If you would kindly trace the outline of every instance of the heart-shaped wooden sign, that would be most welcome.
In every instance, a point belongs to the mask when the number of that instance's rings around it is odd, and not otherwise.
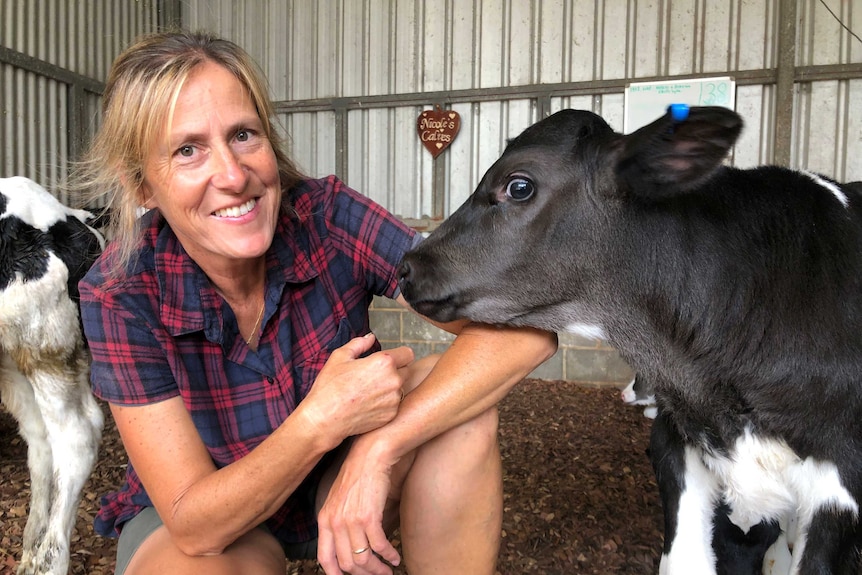
[[[435,106],[435,110],[424,110],[417,119],[417,132],[423,144],[434,159],[449,146],[457,135],[460,129],[460,117],[457,112],[450,110],[442,110],[439,106]]]

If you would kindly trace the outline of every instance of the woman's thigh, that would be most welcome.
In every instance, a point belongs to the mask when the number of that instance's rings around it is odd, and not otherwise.
[[[249,575],[283,575],[285,571],[285,555],[277,539],[264,528],[257,528],[245,534],[218,555],[193,557],[185,554],[176,546],[153,508],[149,508],[128,523],[124,529],[118,544],[117,575],[158,574],[200,574],[216,575],[242,572]]]

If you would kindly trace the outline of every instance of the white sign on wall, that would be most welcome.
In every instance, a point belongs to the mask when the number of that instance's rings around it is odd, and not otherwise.
[[[630,133],[647,124],[664,114],[670,104],[680,103],[692,106],[721,106],[734,110],[735,102],[735,81],[730,77],[716,77],[693,79],[652,82],[631,83],[626,87],[624,106],[624,133]]]

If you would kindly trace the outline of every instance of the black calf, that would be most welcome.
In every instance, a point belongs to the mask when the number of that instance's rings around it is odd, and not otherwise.
[[[783,531],[763,559],[764,569],[791,561],[785,573],[858,573],[862,546],[859,511],[862,494],[862,197],[859,184],[843,185],[814,174],[773,167],[739,170],[721,164],[743,127],[738,115],[723,108],[693,108],[688,119],[680,122],[667,115],[630,135],[618,134],[591,112],[566,110],[542,120],[511,141],[501,158],[490,168],[469,200],[403,261],[401,288],[415,310],[441,321],[462,317],[484,322],[531,326],[604,338],[620,351],[637,373],[655,382],[656,400],[669,438],[653,437],[653,453],[668,517],[661,575],[737,572],[727,548],[742,556],[749,543],[755,562],[780,525]]]

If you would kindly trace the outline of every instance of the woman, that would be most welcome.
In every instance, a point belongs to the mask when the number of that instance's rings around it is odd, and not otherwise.
[[[406,306],[397,289],[397,263],[414,242],[414,231],[334,178],[305,179],[281,150],[263,80],[249,56],[232,43],[201,34],[167,33],[144,37],[119,56],[111,68],[103,101],[103,125],[80,174],[82,186],[103,191],[117,216],[110,236],[115,239],[80,285],[85,332],[93,355],[93,391],[108,403],[129,457],[126,486],[104,498],[95,526],[101,534],[119,534],[117,573],[285,573],[285,558],[317,558],[327,574],[388,574],[402,560],[386,535],[400,525],[404,557],[410,573],[494,573],[501,527],[501,466],[496,437],[496,404],[515,383],[556,350],[552,334],[456,323],[440,326],[458,335],[445,355],[415,361],[409,347],[382,351],[369,330],[367,309],[373,295],[393,297]],[[134,217],[140,206],[150,209],[139,221]]]

